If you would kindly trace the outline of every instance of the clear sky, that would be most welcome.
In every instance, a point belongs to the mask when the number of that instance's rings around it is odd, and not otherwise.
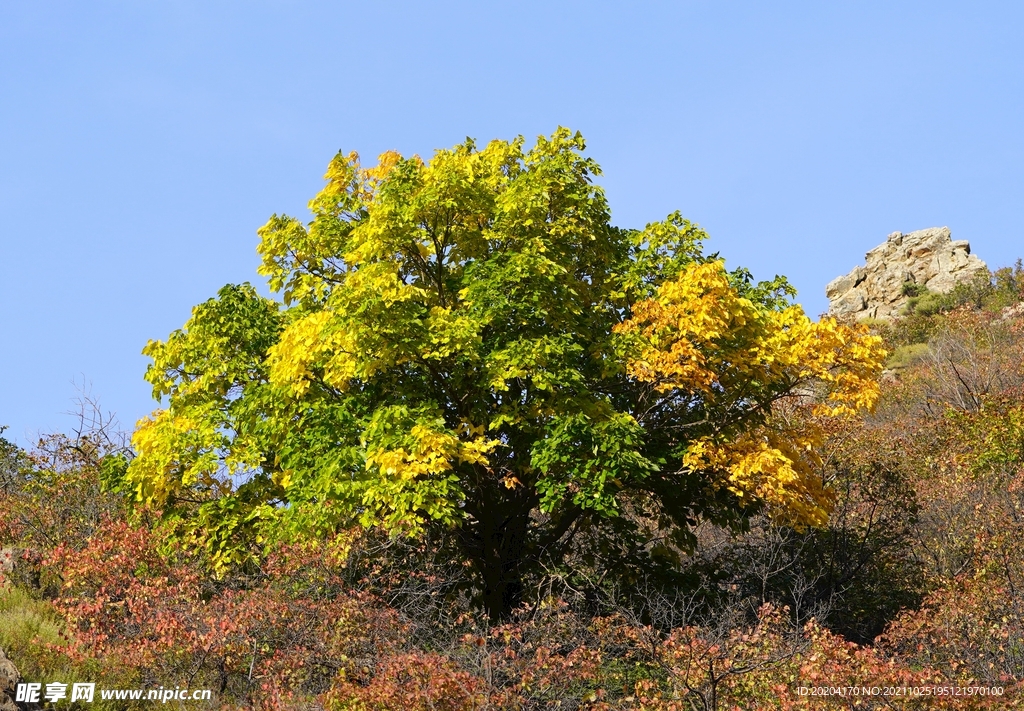
[[[67,427],[78,381],[129,426],[154,407],[144,380],[143,344],[183,325],[193,307],[227,282],[258,281],[255,230],[275,211],[303,215],[330,158],[338,149],[357,150],[368,160],[387,149],[426,156],[470,136],[479,140],[548,134],[561,124],[582,131],[600,164],[616,224],[640,227],[677,209],[711,233],[708,249],[763,278],[785,273],[812,315],[825,310],[824,284],[858,264],[891,231],[947,225],[991,266],[1006,266],[1024,254],[1024,3],[943,2],[435,2],[431,3],[174,0],[58,2],[0,2],[0,423],[24,445],[38,433]]]

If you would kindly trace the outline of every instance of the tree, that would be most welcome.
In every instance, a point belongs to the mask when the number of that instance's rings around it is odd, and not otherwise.
[[[385,152],[375,168],[362,169],[356,154],[337,154],[327,171],[325,188],[310,203],[311,223],[276,214],[260,231],[261,271],[284,304],[262,297],[249,285],[225,287],[164,342],[149,342],[144,352],[154,359],[146,377],[169,407],[140,422],[133,441],[138,455],[127,469],[127,483],[207,546],[220,566],[246,559],[252,543],[281,530],[312,532],[356,521],[400,535],[434,534],[446,539],[475,572],[480,602],[496,621],[522,601],[524,581],[544,562],[558,562],[579,532],[641,537],[645,520],[676,526],[685,544],[690,525],[701,518],[737,526],[752,512],[763,511],[804,525],[824,522],[831,502],[816,468],[817,423],[873,404],[883,352],[878,338],[828,319],[813,323],[789,299],[794,292],[783,279],[754,284],[745,270],[727,272],[718,257],[702,255],[703,231],[675,214],[642,230],[614,228],[603,192],[591,182],[600,172],[579,135],[561,128],[526,151],[523,138],[438,151],[430,162]]]
[[[120,431],[112,415],[104,415],[97,402],[86,394],[79,401],[78,422],[70,434],[49,434],[41,436],[31,450],[24,451],[0,437],[0,546],[15,546],[24,551],[40,552],[59,545],[80,546],[92,535],[102,520],[123,510],[125,498],[103,489],[103,460],[127,462],[129,435]]]

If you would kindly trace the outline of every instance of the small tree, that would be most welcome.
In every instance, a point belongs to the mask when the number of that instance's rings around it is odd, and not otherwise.
[[[592,183],[600,168],[583,154],[583,138],[561,129],[526,152],[522,138],[439,151],[430,162],[386,152],[374,168],[362,169],[355,154],[335,156],[326,174],[327,186],[311,203],[312,223],[275,215],[260,231],[261,272],[285,303],[262,298],[249,285],[224,287],[218,297],[196,307],[184,328],[143,351],[154,359],[147,378],[170,405],[139,424],[133,440],[138,454],[126,473],[141,498],[188,523],[222,566],[245,558],[248,543],[285,523],[305,532],[352,521],[405,535],[439,531],[475,571],[480,601],[495,621],[523,600],[525,579],[545,561],[559,561],[579,531],[612,532],[620,540],[641,536],[641,519],[683,530],[700,518],[737,526],[748,513],[764,510],[800,524],[820,524],[831,504],[817,471],[819,432],[806,401],[816,395],[816,417],[838,417],[874,403],[882,354],[879,339],[827,319],[814,323],[787,300],[794,293],[782,278],[754,285],[745,271],[727,272],[719,259],[702,255],[703,232],[676,214],[641,231],[612,227],[603,191]]]

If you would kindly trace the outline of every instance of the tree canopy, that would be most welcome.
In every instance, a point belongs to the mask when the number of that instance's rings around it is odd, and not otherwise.
[[[581,135],[561,129],[527,149],[522,138],[477,147],[471,139],[426,161],[385,152],[375,167],[363,169],[356,154],[338,154],[329,165],[324,189],[310,202],[311,222],[275,215],[260,230],[261,273],[282,301],[262,297],[250,285],[230,285],[196,308],[183,328],[144,349],[153,361],[146,378],[168,406],[140,422],[133,440],[137,455],[127,470],[127,483],[227,565],[243,560],[249,545],[286,531],[310,534],[355,523],[401,535],[443,534],[472,569],[480,602],[498,620],[523,600],[523,580],[545,562],[558,562],[579,536],[614,537],[617,549],[645,550],[645,520],[674,526],[684,547],[693,523],[704,519],[735,525],[759,510],[803,526],[826,521],[832,500],[821,479],[817,450],[827,421],[873,405],[883,356],[880,339],[827,318],[814,323],[790,300],[794,292],[783,279],[759,283],[701,250],[706,234],[676,213],[641,230],[615,227]]]

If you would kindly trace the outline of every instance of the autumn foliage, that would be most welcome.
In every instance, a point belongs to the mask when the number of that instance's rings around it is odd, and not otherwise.
[[[997,709],[1017,707],[1024,658],[1020,499],[1024,425],[1020,364],[1000,351],[1024,339],[1020,323],[983,312],[957,311],[933,326],[931,359],[886,376],[878,409],[869,419],[819,421],[821,483],[835,500],[831,517],[822,527],[793,527],[785,520],[756,514],[743,533],[706,525],[695,527],[692,553],[676,553],[668,539],[651,554],[682,571],[669,588],[654,574],[625,587],[588,576],[587,547],[568,553],[573,569],[551,569],[529,603],[495,626],[475,605],[469,564],[444,554],[443,541],[394,537],[357,526],[318,539],[296,534],[253,550],[248,563],[218,568],[205,548],[166,534],[177,524],[117,493],[126,450],[112,438],[86,432],[44,440],[33,454],[4,445],[4,541],[27,544],[11,581],[52,609],[64,635],[13,646],[23,668],[43,679],[58,673],[120,686],[212,688],[220,708],[301,709],[649,709]],[[953,687],[1000,687],[1001,696],[940,697],[872,695],[871,689],[945,689]],[[859,689],[856,695],[813,696],[807,689]],[[793,424],[815,415],[809,410],[783,413]]]
[[[276,215],[261,231],[262,271],[282,301],[265,298],[249,285],[229,286],[195,309],[183,328],[145,348],[154,361],[147,378],[168,406],[141,422],[131,441],[87,406],[77,431],[45,438],[28,452],[0,439],[0,642],[30,680],[81,679],[118,687],[210,688],[222,709],[385,711],[955,709],[1019,708],[1024,677],[1024,354],[1023,272],[1003,269],[886,325],[808,319],[782,280],[758,284],[702,251],[703,232],[676,215],[639,231],[614,228],[580,136],[561,131],[527,151],[520,140],[441,151],[429,162],[388,153],[371,169],[342,153],[332,162],[309,224]]]

